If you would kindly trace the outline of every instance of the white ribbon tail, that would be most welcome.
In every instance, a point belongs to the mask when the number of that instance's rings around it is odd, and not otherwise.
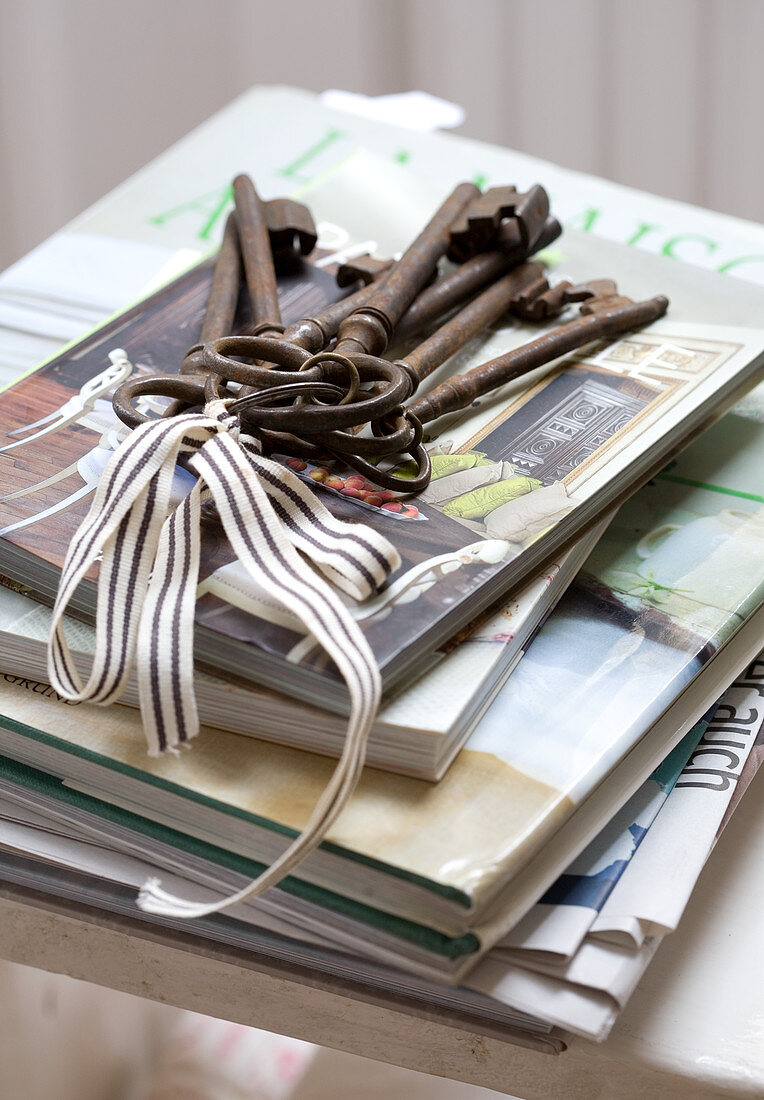
[[[91,508],[71,543],[63,567],[52,619],[48,667],[50,682],[61,695],[70,700],[109,703],[118,698],[127,681],[133,657],[139,621],[159,535],[169,501],[175,459],[185,434],[207,420],[203,417],[184,416],[169,422],[148,424],[137,430],[112,456],[100,480]],[[96,623],[96,651],[90,677],[84,686],[71,656],[64,632],[63,617],[76,589],[101,553],[102,559],[99,575]]]
[[[381,681],[376,661],[353,615],[327,579],[358,599],[372,595],[400,559],[387,540],[364,526],[340,523],[296,476],[259,454],[253,439],[238,437],[238,425],[221,400],[199,412],[145,423],[114,453],[99,483],[91,509],[72,542],[63,569],[53,618],[49,659],[50,682],[67,699],[107,704],[120,696],[137,656],[141,711],[150,754],[175,750],[193,737],[199,728],[194,689],[193,628],[200,559],[201,508],[212,499],[232,549],[244,567],[288,612],[297,617],[333,661],[347,684],[350,702],[347,733],[341,757],[303,832],[257,879],[233,895],[206,905],[171,896],[155,878],[142,887],[138,904],[147,911],[181,918],[209,915],[264,892],[288,874],[318,846],[355,789],[364,763],[367,739],[381,700]],[[77,587],[100,554],[95,657],[87,683],[83,684],[64,637],[63,615]],[[199,478],[191,492],[168,514],[175,463],[182,452]]]
[[[139,904],[146,912],[177,917],[202,917],[259,895],[286,876],[318,845],[343,808],[356,785],[364,763],[367,739],[381,699],[381,684],[378,668],[365,638],[339,597],[300,557],[248,458],[228,434],[221,434],[208,441],[191,462],[210,491],[230,543],[242,564],[295,614],[299,616],[335,662],[347,684],[350,697],[350,714],[345,742],[340,759],[303,832],[271,866],[245,888],[214,903],[195,903],[166,893],[157,879],[148,880],[139,894]],[[193,683],[191,662],[184,670],[178,669],[179,684],[185,675]],[[168,595],[173,585],[162,583],[160,573],[157,578]]]

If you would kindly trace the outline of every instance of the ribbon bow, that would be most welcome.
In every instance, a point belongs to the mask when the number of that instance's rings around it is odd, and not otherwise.
[[[370,528],[339,522],[292,472],[261,455],[256,440],[242,433],[227,400],[215,400],[202,410],[142,424],[117,450],[103,473],[89,513],[71,541],[62,572],[52,623],[49,654],[49,680],[64,698],[106,705],[120,698],[136,656],[142,718],[151,756],[178,747],[199,732],[193,681],[193,627],[199,566],[201,505],[213,501],[234,552],[247,570],[305,624],[338,667],[348,686],[350,701],[348,727],[342,755],[303,832],[263,874],[233,896],[211,904],[192,903],[165,893],[154,879],[144,884],[138,902],[146,911],[172,916],[203,916],[259,894],[289,873],[321,840],[353,792],[363,766],[367,738],[381,699],[381,683],[376,661],[360,629],[332,585],[361,601],[372,594],[401,561],[393,546]],[[95,656],[87,683],[83,684],[64,636],[63,615],[78,585],[99,555]],[[182,454],[198,479],[192,491],[171,511],[171,488],[176,462]]]

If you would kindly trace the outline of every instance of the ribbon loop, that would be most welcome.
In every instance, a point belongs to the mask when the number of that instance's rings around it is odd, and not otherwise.
[[[103,475],[89,513],[71,542],[62,571],[51,631],[49,662],[50,682],[65,699],[106,704],[118,699],[127,682],[136,653],[141,712],[150,754],[175,750],[194,736],[199,728],[193,681],[193,629],[200,556],[201,504],[212,499],[234,552],[246,570],[304,624],[335,663],[346,682],[351,702],[343,754],[303,833],[258,879],[234,896],[209,905],[192,904],[165,894],[155,879],[145,885],[138,898],[145,910],[175,916],[202,916],[263,892],[294,868],[319,843],[353,791],[364,763],[367,738],[381,699],[381,681],[376,662],[364,636],[334,587],[360,600],[372,595],[401,560],[393,546],[369,527],[339,522],[292,472],[260,454],[255,440],[243,433],[226,400],[210,401],[201,413],[188,413],[142,425],[116,450]],[[66,642],[62,617],[77,587],[100,554],[95,655],[88,681],[83,685]],[[180,453],[199,480],[172,509],[173,474]]]

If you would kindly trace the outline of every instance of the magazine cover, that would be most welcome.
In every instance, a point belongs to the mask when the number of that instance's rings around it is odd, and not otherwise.
[[[601,529],[601,525],[577,542],[568,554],[497,609],[482,617],[471,631],[460,634],[437,651],[435,664],[384,701],[370,734],[366,764],[436,781],[443,773],[583,561]],[[196,670],[195,691],[202,724],[331,755],[341,754],[345,730],[342,716],[254,685],[246,686]],[[0,670],[47,680],[47,651],[52,615],[51,608],[0,584]],[[95,628],[67,615],[66,632],[77,660],[86,669],[95,651]],[[133,676],[119,701],[136,707],[139,703],[139,688]]]
[[[441,418],[429,441],[434,473],[430,487],[416,498],[386,499],[391,494],[347,493],[348,472],[331,460],[319,466],[285,456],[337,516],[374,525],[394,543],[403,562],[379,596],[355,608],[388,685],[427,660],[436,646],[469,623],[498,596],[540,570],[602,507],[630,493],[685,431],[756,374],[764,353],[764,332],[697,324],[680,308],[677,317],[555,364],[477,401],[467,411]],[[203,264],[6,391],[0,404],[0,574],[50,600],[69,540],[86,512],[101,470],[125,433],[110,408],[110,395],[129,369],[135,375],[175,371],[199,332],[210,267]],[[236,563],[218,525],[205,523],[197,618],[197,657],[208,665],[292,691],[328,706],[343,707],[341,680],[302,625],[274,603]],[[281,286],[284,321],[310,314],[339,293],[328,271],[309,265]],[[499,323],[452,358],[443,370],[460,372],[526,342],[541,330],[531,325],[507,320]],[[633,294],[665,292],[682,302],[687,269],[644,255],[639,279],[635,279],[633,253],[626,267]],[[613,256],[627,251],[572,236],[567,245],[565,276],[588,277],[601,247],[603,268],[613,275]],[[704,307],[731,294],[728,282],[696,271],[706,280],[705,296],[694,293],[696,319],[715,315]],[[79,612],[92,613],[93,585],[82,588]],[[110,364],[108,355],[117,345],[126,348],[130,364]],[[187,492],[191,476],[178,469],[176,492]],[[360,216],[344,201],[349,218]]]

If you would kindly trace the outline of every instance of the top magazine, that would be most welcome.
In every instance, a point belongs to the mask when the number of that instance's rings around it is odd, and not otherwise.
[[[378,526],[399,550],[403,562],[379,596],[356,609],[378,661],[386,688],[431,666],[438,647],[469,624],[495,600],[533,578],[584,530],[656,472],[680,445],[723,410],[757,379],[764,361],[764,330],[701,323],[731,319],[730,303],[751,298],[754,288],[568,231],[563,236],[564,276],[576,281],[599,276],[614,276],[622,292],[635,299],[665,293],[672,302],[665,320],[608,344],[593,345],[505,387],[430,426],[436,476],[425,492],[395,513],[324,487],[317,488],[326,506],[343,518]],[[109,351],[125,347],[134,375],[174,372],[199,333],[212,265],[206,261],[8,388],[0,402],[0,574],[47,602],[53,598],[68,543],[87,510],[98,476],[126,431],[111,410],[110,395],[123,378],[110,369]],[[275,607],[235,563],[220,529],[209,523],[204,531],[195,650],[199,664],[238,678],[259,682],[331,709],[344,710],[345,685],[318,647],[281,608]],[[429,379],[433,387],[448,374],[467,369],[529,340],[556,321],[540,327],[518,322],[499,324],[461,351]],[[285,322],[305,316],[340,294],[329,271],[309,264],[279,284]],[[92,577],[82,584],[71,607],[88,618],[93,615],[95,588]],[[327,195],[318,194],[319,216],[342,221],[342,210],[326,211]],[[178,469],[177,490],[182,494],[191,475]]]

